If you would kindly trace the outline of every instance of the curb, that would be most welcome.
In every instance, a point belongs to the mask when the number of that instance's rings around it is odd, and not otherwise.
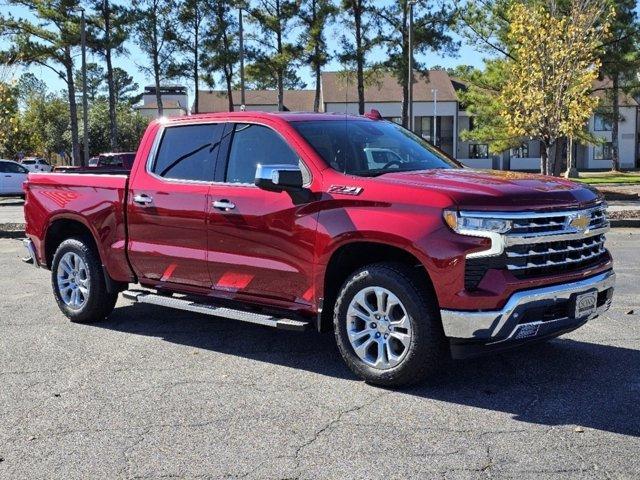
[[[0,223],[0,238],[25,238],[25,225],[20,223]]]

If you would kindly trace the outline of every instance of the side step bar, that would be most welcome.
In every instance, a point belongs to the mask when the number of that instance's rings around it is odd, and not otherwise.
[[[240,310],[203,303],[199,303],[187,298],[177,298],[156,294],[152,292],[143,290],[128,290],[123,292],[123,296],[138,303],[144,303],[207,315],[232,319],[286,330],[302,331],[307,329],[311,324],[304,321],[284,318],[280,318],[265,314]]]

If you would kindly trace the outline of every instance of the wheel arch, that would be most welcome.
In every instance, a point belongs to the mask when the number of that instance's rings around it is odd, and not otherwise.
[[[357,240],[342,245],[333,251],[325,268],[322,278],[322,309],[318,317],[317,326],[319,331],[328,331],[332,325],[333,309],[340,289],[348,277],[357,270],[367,265],[384,262],[392,262],[409,266],[415,269],[417,275],[437,303],[437,298],[431,277],[424,265],[416,255],[404,248],[384,242]]]

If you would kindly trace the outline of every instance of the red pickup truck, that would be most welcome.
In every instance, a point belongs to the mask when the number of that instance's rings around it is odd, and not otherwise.
[[[54,295],[63,313],[76,322],[100,321],[111,313],[120,291],[131,300],[286,329],[333,329],[341,356],[357,375],[374,384],[393,386],[419,381],[438,370],[450,358],[467,357],[553,337],[577,328],[610,307],[614,286],[613,260],[603,244],[609,223],[603,199],[592,189],[563,179],[526,174],[481,171],[465,168],[412,133],[372,113],[363,117],[323,114],[237,112],[155,121],[145,133],[130,174],[32,173],[25,184],[26,247],[34,264],[51,270]]]

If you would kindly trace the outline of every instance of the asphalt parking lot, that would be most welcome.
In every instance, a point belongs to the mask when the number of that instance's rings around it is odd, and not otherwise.
[[[402,391],[389,391],[367,385],[355,379],[341,361],[331,335],[287,332],[120,301],[107,322],[94,325],[70,324],[59,311],[50,292],[49,273],[20,263],[21,244],[13,238],[0,240],[0,478],[329,478],[638,478],[640,474],[640,268],[638,261],[640,230],[614,230],[607,235],[616,261],[618,284],[612,310],[577,331],[545,344],[488,358],[457,363],[439,381]]]

